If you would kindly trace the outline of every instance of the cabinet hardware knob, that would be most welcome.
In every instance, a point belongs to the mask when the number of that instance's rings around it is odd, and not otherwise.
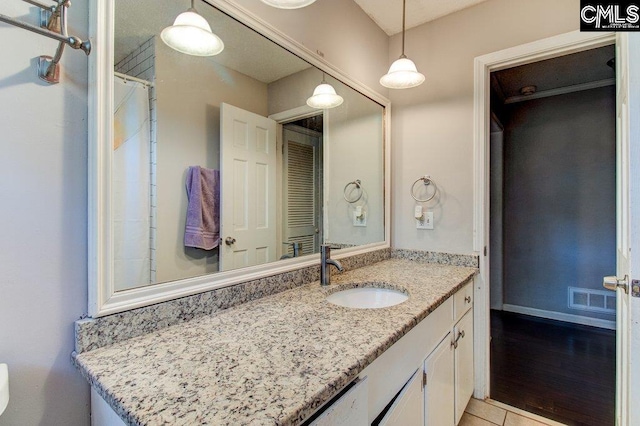
[[[471,303],[471,296],[467,296],[464,298],[465,302],[470,303]]]
[[[464,338],[465,334],[464,330],[460,330],[462,331],[459,331],[457,337],[451,342],[451,346],[455,349],[457,349],[458,345],[458,341],[462,338]]]

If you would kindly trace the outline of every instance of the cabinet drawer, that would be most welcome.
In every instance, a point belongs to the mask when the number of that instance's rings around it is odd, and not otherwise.
[[[473,303],[473,292],[474,288],[473,284],[473,280],[462,287],[453,297],[454,301],[454,319],[456,322],[472,307]]]

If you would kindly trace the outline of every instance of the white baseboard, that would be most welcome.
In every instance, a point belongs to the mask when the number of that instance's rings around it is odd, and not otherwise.
[[[616,329],[616,322],[614,321],[594,318],[577,315],[544,310],[516,305],[507,304],[503,304],[503,309],[504,311],[528,315],[538,317],[555,320],[568,322],[607,329],[614,330]]]

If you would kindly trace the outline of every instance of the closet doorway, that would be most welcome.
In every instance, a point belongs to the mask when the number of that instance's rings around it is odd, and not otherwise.
[[[283,187],[283,243],[285,247],[285,257],[297,256],[305,254],[319,253],[322,236],[321,229],[323,221],[322,211],[323,181],[323,115],[319,114],[282,125]]]
[[[613,425],[615,421],[615,330],[616,294],[602,288],[602,277],[616,270],[616,124],[615,47],[610,45],[491,72],[490,203],[490,342],[491,399],[564,423],[574,425]]]

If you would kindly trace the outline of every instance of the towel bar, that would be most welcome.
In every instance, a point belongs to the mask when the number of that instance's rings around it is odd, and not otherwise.
[[[34,0],[22,0],[40,8],[42,17],[40,27],[14,19],[0,13],[0,21],[4,22],[53,39],[59,42],[58,47],[54,56],[43,55],[39,57],[38,66],[38,76],[43,80],[51,84],[55,84],[59,82],[60,67],[59,62],[62,56],[65,45],[84,51],[87,56],[91,53],[91,41],[83,41],[79,38],[74,36],[68,36],[67,31],[67,10],[70,5],[70,0],[58,0],[57,5],[49,6],[40,3]]]
[[[427,174],[415,180],[412,186],[410,191],[411,195],[415,201],[420,202],[427,202],[435,197],[437,191],[437,187],[434,181]],[[416,184],[422,180],[425,186],[433,185],[434,190],[430,197],[423,199],[418,198],[415,194],[415,188]]]
[[[363,194],[363,190],[360,179],[356,179],[355,181],[350,182],[345,185],[343,192],[344,199],[349,203],[354,203],[358,201],[359,201]],[[347,193],[347,188],[352,185],[354,185],[358,191],[358,195],[354,198],[348,198]],[[350,196],[350,191],[349,194]]]

